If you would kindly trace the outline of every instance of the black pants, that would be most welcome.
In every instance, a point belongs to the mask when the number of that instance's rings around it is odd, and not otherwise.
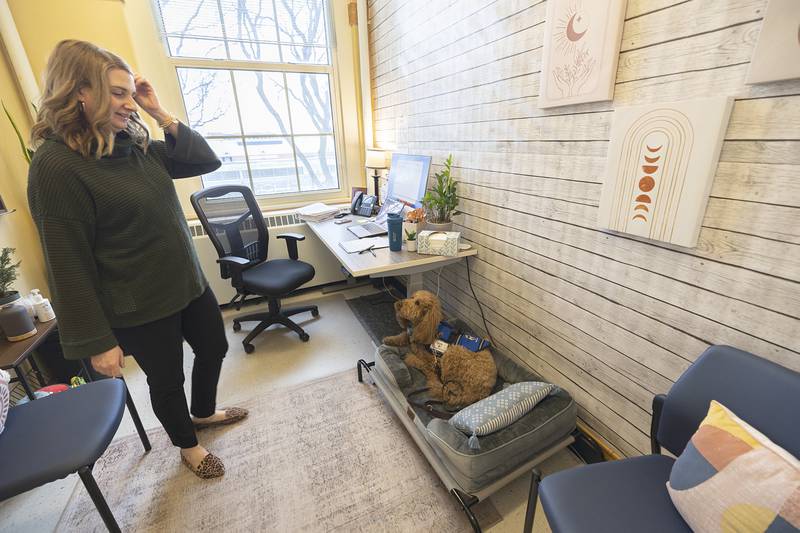
[[[222,362],[228,348],[222,317],[214,294],[208,287],[203,294],[194,300],[183,310],[165,318],[135,327],[113,329],[114,333],[125,355],[132,355],[147,376],[153,410],[176,447],[189,448],[197,445],[197,440],[184,393],[183,352],[184,338],[194,351],[195,357],[192,375],[191,400],[191,413],[198,418],[212,416],[216,408],[216,393]]]

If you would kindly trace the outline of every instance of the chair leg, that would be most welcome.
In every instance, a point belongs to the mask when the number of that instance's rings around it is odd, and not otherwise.
[[[120,376],[120,379],[124,382],[126,393],[126,404],[146,453],[151,450],[151,445],[136,408],[124,377]],[[88,381],[94,381],[92,369],[85,359],[81,359],[81,364],[87,376]]]
[[[276,298],[268,298],[268,307],[269,311],[266,313],[255,313],[233,318],[234,326],[234,331],[239,331],[241,327],[239,323],[250,321],[259,321],[259,323],[245,338],[242,342],[246,353],[252,353],[255,349],[251,342],[256,337],[267,328],[273,324],[280,324],[290,329],[299,335],[300,339],[305,342],[309,340],[309,335],[298,325],[288,318],[293,315],[305,312],[311,312],[312,316],[316,318],[319,314],[318,306],[314,305],[293,307],[282,309],[280,300]]]
[[[277,318],[277,322],[283,325],[292,330],[298,334],[302,340],[307,340],[308,336],[306,332],[297,324],[287,317],[282,316]]]
[[[314,305],[309,306],[305,306],[297,307],[285,308],[281,310],[281,315],[287,317],[306,312],[311,312],[313,317],[319,316],[318,306]]]
[[[536,469],[534,469],[531,474],[531,483],[524,525],[523,533],[531,533],[532,531],[538,497],[538,490],[541,479],[541,473]]]
[[[135,426],[138,434],[145,450],[145,452],[149,452],[151,449],[151,445],[147,434],[144,428],[138,413],[138,411],[134,403],[126,382],[124,378],[120,377],[125,384],[126,394],[126,404]]]
[[[84,466],[77,471],[91,498],[102,518],[109,532],[117,533],[121,531],[109,507],[92,474],[90,467]]]
[[[245,338],[242,342],[245,346],[246,345],[263,331],[271,325],[278,322],[273,318],[269,318],[269,319],[261,321]]]
[[[267,312],[260,312],[258,313],[253,313],[245,315],[239,316],[234,317],[233,321],[239,323],[256,321],[261,322],[265,320],[268,320],[274,316]]]

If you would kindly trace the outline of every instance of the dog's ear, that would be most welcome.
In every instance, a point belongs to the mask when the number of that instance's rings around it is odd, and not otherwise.
[[[442,319],[441,306],[435,296],[431,295],[431,298],[422,298],[416,299],[420,306],[420,314],[421,320],[414,325],[413,336],[412,341],[424,344],[429,344],[433,343],[437,336],[438,326]]]

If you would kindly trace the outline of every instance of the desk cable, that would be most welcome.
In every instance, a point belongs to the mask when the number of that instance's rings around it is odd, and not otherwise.
[[[395,300],[401,300],[401,298],[396,297],[392,292],[391,287],[387,286],[385,281],[386,277],[381,277],[381,280],[385,291]]]
[[[473,296],[478,305],[481,317],[482,317],[484,327],[486,332],[489,337],[492,346],[496,346],[495,342],[489,329],[487,323],[481,303],[478,299],[473,287],[472,281],[471,281],[469,256],[466,257],[467,267],[467,273],[469,285]]]
[[[391,295],[395,300],[399,300],[403,299],[395,296],[392,292],[391,287],[387,286],[385,282],[385,278],[383,276],[381,279],[385,291]],[[444,265],[438,269],[436,286],[437,284],[436,296],[439,297],[440,287],[440,279],[443,268],[444,270]]]

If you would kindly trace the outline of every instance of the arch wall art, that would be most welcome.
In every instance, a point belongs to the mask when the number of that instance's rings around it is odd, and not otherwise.
[[[603,228],[687,247],[695,247],[703,218],[732,104],[732,99],[724,97],[654,105],[620,108],[615,111],[608,156],[608,165],[600,206],[598,222]]]

